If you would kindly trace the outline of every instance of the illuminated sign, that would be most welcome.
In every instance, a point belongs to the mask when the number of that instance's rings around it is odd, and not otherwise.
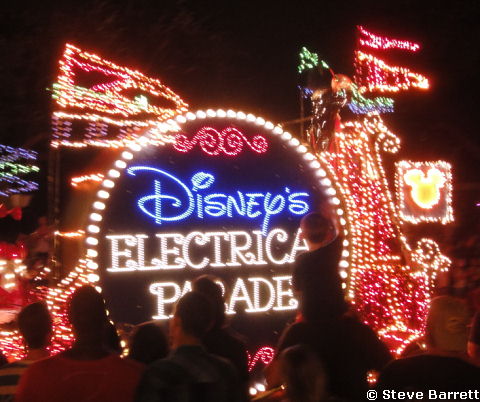
[[[431,162],[418,162],[402,161],[397,163],[396,182],[397,197],[399,202],[400,216],[405,220],[413,223],[424,222],[437,222],[447,223],[453,221],[453,213],[451,204],[452,192],[452,184],[451,167],[449,163],[441,161]]]
[[[149,240],[149,236],[144,234],[128,235],[107,235],[106,238],[110,241],[111,259],[111,266],[106,269],[110,272],[141,271],[180,269],[187,267],[198,269],[209,267],[220,267],[250,265],[284,264],[294,262],[298,250],[306,250],[305,245],[300,240],[300,233],[297,229],[294,239],[290,238],[286,231],[282,229],[273,229],[265,236],[259,231],[248,232],[244,231],[216,232],[203,232],[194,231],[185,235],[178,233],[160,233],[155,235],[158,246],[159,256],[151,259],[151,265],[145,265],[145,242]],[[283,252],[280,256],[276,256],[271,252],[275,242],[282,243],[291,243],[290,252]],[[205,254],[213,257],[202,256],[199,262],[193,262],[190,256],[191,250],[194,245],[197,249],[202,248]],[[224,248],[228,249],[226,253],[221,252]],[[173,255],[175,261],[171,261]]]
[[[291,269],[296,256],[308,249],[298,229],[301,216],[330,204],[338,205],[334,189],[317,159],[291,135],[265,121],[253,121],[248,117],[236,119],[198,113],[199,118],[179,118],[180,126],[174,142],[159,146],[148,144],[123,153],[123,157],[107,175],[93,205],[95,211],[89,216],[92,222],[87,229],[87,266],[94,270],[107,302],[112,319],[118,322],[137,323],[154,319],[165,320],[171,316],[175,302],[190,289],[195,278],[205,273],[215,276],[224,292],[227,312],[234,328],[251,340],[249,349],[253,351],[267,344],[275,344],[279,332],[299,307],[291,286]]]
[[[411,187],[410,196],[417,205],[424,209],[430,209],[439,203],[441,196],[440,190],[445,186],[446,179],[442,172],[436,168],[429,168],[426,173],[419,169],[409,169],[404,175],[404,180],[407,185]]]
[[[212,185],[215,181],[215,176],[209,173],[201,172],[195,173],[191,178],[191,185],[182,181],[172,174],[158,168],[146,166],[134,166],[127,170],[128,174],[135,176],[140,172],[152,172],[156,174],[153,184],[154,193],[140,198],[137,203],[138,207],[147,215],[153,218],[157,224],[168,221],[177,221],[185,219],[195,213],[199,219],[226,217],[230,218],[241,217],[252,219],[261,218],[262,233],[266,233],[271,216],[277,215],[286,210],[295,215],[304,215],[310,208],[305,200],[310,195],[305,192],[292,192],[288,187],[284,187],[283,194],[273,194],[269,192],[243,192],[238,190],[233,194],[217,193],[204,194]],[[177,196],[168,193],[164,188],[168,185],[164,182],[169,182]],[[175,211],[171,214],[165,213],[166,208]],[[151,208],[147,208],[148,204],[152,204]]]

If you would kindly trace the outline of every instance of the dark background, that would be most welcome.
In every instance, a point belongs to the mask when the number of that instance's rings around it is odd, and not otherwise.
[[[205,107],[229,107],[248,111],[276,122],[284,122],[298,117],[297,66],[299,49],[304,45],[317,52],[338,72],[353,76],[353,53],[355,46],[355,24],[361,24],[376,33],[420,42],[423,48],[415,54],[385,54],[386,62],[398,62],[426,75],[432,81],[429,92],[412,91],[396,97],[396,114],[385,116],[388,126],[404,140],[399,158],[419,160],[445,159],[454,165],[456,211],[461,221],[469,225],[478,218],[478,165],[480,145],[477,136],[477,107],[480,25],[480,5],[479,1],[304,1],[290,2],[268,1],[155,1],[135,0],[113,1],[94,1],[32,2],[4,2],[1,9],[0,36],[2,60],[0,64],[1,107],[0,111],[1,143],[34,148],[41,152],[42,190],[33,202],[39,214],[47,209],[45,182],[52,102],[49,90],[58,72],[58,62],[67,41],[120,64],[133,67],[152,77],[159,77],[190,104],[192,110]]]

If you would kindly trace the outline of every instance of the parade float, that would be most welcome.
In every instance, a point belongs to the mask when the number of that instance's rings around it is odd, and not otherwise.
[[[37,177],[39,170],[37,163],[38,154],[34,151],[0,144],[0,218],[4,224],[1,229],[0,244],[0,324],[11,322],[20,307],[31,300],[29,291],[21,279],[28,273],[24,261],[27,256],[27,249],[25,241],[17,236],[14,227],[22,220],[23,210],[30,202],[31,194],[38,189]],[[13,228],[7,231],[7,226]]]
[[[395,353],[400,353],[409,343],[423,335],[425,315],[437,274],[450,265],[433,238],[408,239],[404,227],[422,222],[446,224],[453,221],[451,167],[446,161],[413,161],[400,159],[400,139],[388,128],[381,115],[393,112],[394,100],[385,96],[412,89],[428,89],[428,79],[406,67],[390,66],[380,56],[391,51],[418,52],[418,43],[378,36],[359,26],[353,80],[332,70],[318,55],[303,48],[300,54],[299,74],[322,70],[329,75],[329,86],[302,85],[299,90],[313,112],[306,130],[291,133],[263,116],[227,109],[194,110],[162,82],[68,44],[60,62],[60,73],[53,87],[54,102],[52,148],[56,191],[51,199],[57,226],[54,257],[51,268],[59,278],[55,285],[40,290],[55,318],[52,351],[64,349],[73,339],[65,314],[66,301],[75,289],[90,282],[104,294],[112,321],[119,326],[152,320],[167,321],[175,303],[191,286],[192,280],[205,273],[215,276],[225,292],[227,313],[233,327],[248,338],[250,370],[271,360],[280,331],[293,317],[298,304],[291,289],[291,270],[296,256],[307,249],[298,229],[301,217],[311,211],[330,211],[337,219],[343,239],[343,252],[338,266],[346,297],[363,321],[372,327]],[[14,331],[2,331],[0,346],[9,356],[22,355],[20,336]],[[395,154],[396,162],[387,169],[384,154]],[[340,119],[344,109],[355,116],[351,119]]]

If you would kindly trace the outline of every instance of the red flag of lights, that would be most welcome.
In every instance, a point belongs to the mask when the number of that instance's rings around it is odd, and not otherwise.
[[[364,37],[359,37],[359,42],[361,46],[371,47],[371,48],[379,50],[397,49],[415,52],[421,48],[419,44],[405,40],[401,40],[378,36],[368,31],[362,26],[358,26],[359,33]]]
[[[68,43],[60,63],[60,73],[57,80],[53,85],[53,96],[59,108],[53,113],[53,131],[52,146],[69,146],[82,147],[87,145],[113,147],[125,146],[128,141],[135,140],[138,136],[138,130],[168,119],[176,115],[187,111],[188,105],[176,94],[159,80],[148,77],[138,71],[115,64],[96,55],[84,51]]]
[[[425,89],[429,89],[429,82],[426,77],[418,73],[411,71],[408,67],[394,66],[390,66],[382,60],[360,50],[355,51],[355,74],[354,78],[355,82],[359,87],[361,92],[397,92],[412,88]],[[378,36],[371,33],[359,25],[358,29],[360,33],[359,42],[359,46],[368,47],[377,50],[385,50],[398,49],[407,51],[416,52],[420,47],[417,43]]]

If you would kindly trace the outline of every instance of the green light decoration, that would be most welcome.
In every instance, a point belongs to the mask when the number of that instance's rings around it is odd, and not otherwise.
[[[329,71],[330,67],[324,60],[321,60],[320,62],[322,66],[324,69],[328,69]]]
[[[319,59],[318,54],[309,51],[306,47],[302,47],[302,48],[299,55],[300,60],[300,64],[298,66],[298,72],[301,73],[306,70],[311,69],[319,65]],[[324,62],[322,60],[322,67]]]
[[[12,177],[24,174],[39,172],[39,167],[30,165],[26,165],[8,162],[4,162],[0,161],[0,178],[7,177]]]
[[[376,112],[381,113],[394,113],[394,101],[392,98],[384,97],[376,97],[372,99],[365,98],[358,90],[357,85],[352,83],[351,87],[352,95],[352,99],[348,105],[351,111],[356,114],[366,114]]]
[[[34,151],[9,146],[0,144],[0,197],[8,197],[15,194],[32,192],[38,189],[38,183],[27,179],[26,176],[30,174],[39,172],[39,168],[34,164],[37,159],[37,153]]]
[[[356,114],[365,114],[377,112],[381,114],[394,112],[394,101],[392,98],[384,97],[376,97],[372,99],[368,99],[361,94],[356,84],[352,83],[350,90],[352,94],[351,100],[348,104],[350,110]],[[325,61],[319,59],[318,54],[309,51],[306,47],[302,47],[299,55],[300,61],[298,68],[298,73],[314,68],[319,65],[323,68],[330,71],[333,77],[335,75],[333,71]],[[312,90],[307,88],[300,87],[303,98],[308,98],[312,95]],[[342,90],[343,96],[347,97],[346,90]]]

